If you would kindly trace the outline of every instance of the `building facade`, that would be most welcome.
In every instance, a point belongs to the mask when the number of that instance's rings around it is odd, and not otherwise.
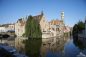
[[[61,12],[61,20],[55,19],[57,20],[51,20],[49,23],[49,29],[53,34],[53,36],[62,35],[63,35],[64,31],[65,24],[64,23],[64,12]]]
[[[9,24],[7,28],[9,30],[14,31],[15,29],[15,25],[13,24]]]
[[[0,26],[0,33],[5,32],[7,32],[6,28],[2,26]]]
[[[0,26],[0,32],[6,32],[11,31],[15,31],[15,27],[14,24],[4,24]]]
[[[33,16],[34,19],[38,22],[39,22],[42,33],[48,31],[49,26],[47,21],[46,20],[44,15],[42,11],[40,15]],[[24,34],[25,30],[25,26],[26,20],[24,19],[19,19],[15,24],[15,34],[18,36],[22,36]]]
[[[64,31],[65,24],[64,23],[64,12],[62,10],[61,15],[61,20],[55,19],[57,20],[52,20],[49,22],[47,21],[45,17],[43,12],[41,12],[41,14],[35,16],[31,16],[38,22],[39,22],[42,33],[42,38],[46,38],[50,36],[50,37],[59,35],[63,35]],[[22,18],[24,19],[19,19],[15,24],[15,34],[18,36],[22,36],[25,32],[25,27],[26,19]]]
[[[19,19],[15,24],[15,34],[18,36],[22,36],[24,34],[25,30],[25,25],[26,21],[23,19]]]

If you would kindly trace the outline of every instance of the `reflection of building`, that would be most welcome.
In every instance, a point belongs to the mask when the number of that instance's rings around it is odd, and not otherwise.
[[[16,38],[15,39],[15,49],[16,47],[18,51],[22,51],[24,54],[24,49],[25,45],[24,47],[25,43],[24,40],[28,39],[23,37],[18,37]]]
[[[50,51],[52,55],[52,53],[56,53],[56,55],[58,54],[56,52],[60,52],[60,53],[63,53],[63,50],[64,50],[64,45],[66,43],[65,41],[61,40],[61,38],[59,38],[60,40],[58,41],[58,39],[54,40],[51,42],[48,41],[48,42],[42,43],[42,46],[41,46],[41,55],[42,57],[46,57],[47,54],[49,53],[47,51]],[[60,57],[63,57],[63,56],[60,56]],[[54,39],[54,38],[53,38]],[[55,55],[55,54],[54,54]]]

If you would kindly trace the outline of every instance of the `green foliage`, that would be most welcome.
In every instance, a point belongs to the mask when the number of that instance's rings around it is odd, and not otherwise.
[[[76,23],[73,28],[73,35],[77,33],[78,33],[78,25]]]
[[[78,30],[81,31],[84,29],[85,29],[85,24],[81,21],[79,21],[78,24]]]
[[[74,25],[73,30],[73,35],[76,34],[80,33],[81,31],[85,29],[85,24],[81,21],[78,22],[78,23]]]
[[[38,24],[38,20],[37,22],[32,16],[29,16],[26,22],[25,31],[25,35],[26,37],[37,38],[42,38],[42,35],[39,23]]]

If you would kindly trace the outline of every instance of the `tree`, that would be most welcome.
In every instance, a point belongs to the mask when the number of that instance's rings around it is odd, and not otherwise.
[[[85,29],[85,24],[81,21],[79,21],[78,24],[78,28],[79,32]]]
[[[73,28],[73,35],[77,34],[78,32],[78,25],[76,23]]]
[[[78,22],[78,23],[74,25],[72,35],[73,33],[73,40],[76,41],[78,40],[78,34],[83,32],[81,31],[85,29],[85,24],[81,21]]]
[[[24,34],[27,38],[28,36],[28,40],[25,41],[25,52],[27,56],[34,57],[38,57],[41,45],[42,41],[42,32],[41,31],[39,22],[35,20],[32,16],[29,16],[26,22],[25,29],[25,34]]]
[[[29,16],[26,22],[25,31],[25,36],[31,38],[42,38],[42,32],[41,31],[39,22],[35,20],[32,16]]]
[[[74,25],[73,30],[73,35],[80,33],[81,31],[85,29],[85,24],[81,21],[78,22],[78,23]]]

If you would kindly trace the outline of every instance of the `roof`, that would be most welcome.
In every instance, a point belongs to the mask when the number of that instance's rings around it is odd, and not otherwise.
[[[51,23],[52,25],[56,25],[62,23],[62,21],[60,20],[53,20],[48,23]]]
[[[70,30],[70,28],[66,26],[62,29],[64,29],[64,32],[69,32]]]
[[[36,21],[40,22],[41,18],[42,20],[43,14],[42,12],[40,15],[34,16],[33,17]]]
[[[26,22],[24,21],[26,20],[20,19],[16,22],[18,22],[22,25],[20,26],[24,26]]]

